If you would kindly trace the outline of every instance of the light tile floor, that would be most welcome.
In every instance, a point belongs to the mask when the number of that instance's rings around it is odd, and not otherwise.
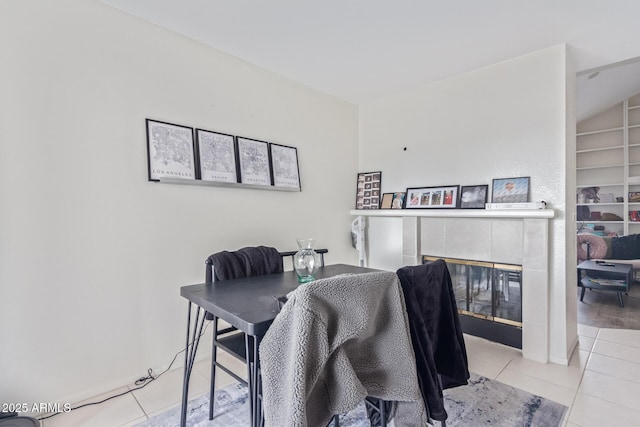
[[[520,351],[471,336],[465,335],[470,371],[555,401],[569,407],[563,423],[564,427],[617,426],[640,426],[640,330],[600,329],[578,324],[579,345],[568,366],[533,362],[523,358]],[[91,406],[58,415],[42,422],[44,427],[66,427],[71,426],[100,427],[130,426],[180,404],[182,369],[174,369],[144,388],[96,406]],[[195,365],[189,393],[193,397],[207,392],[210,375],[209,360],[202,360]],[[235,380],[219,370],[217,386],[224,387]],[[94,401],[127,389],[123,388],[88,401]],[[244,366],[234,360],[238,372],[244,372]]]

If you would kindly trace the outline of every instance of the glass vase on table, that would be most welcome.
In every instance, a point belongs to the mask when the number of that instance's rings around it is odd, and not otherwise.
[[[315,276],[321,264],[321,256],[314,251],[315,239],[309,238],[297,239],[299,250],[294,256],[293,261],[293,266],[298,278],[298,283],[306,283],[315,280]]]

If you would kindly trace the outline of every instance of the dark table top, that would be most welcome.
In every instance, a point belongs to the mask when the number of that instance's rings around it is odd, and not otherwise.
[[[612,273],[624,274],[625,275],[630,274],[633,266],[630,264],[618,263],[620,262],[612,263],[600,263],[593,260],[587,260],[580,263],[577,268],[581,270],[587,270],[599,272]]]
[[[263,336],[278,313],[278,301],[273,297],[281,297],[301,286],[294,271],[215,282],[190,285],[181,287],[180,293],[183,297],[224,320],[246,333],[259,337]],[[378,271],[372,269],[343,264],[337,264],[321,267],[316,275],[316,279],[326,278],[347,273],[362,273]]]

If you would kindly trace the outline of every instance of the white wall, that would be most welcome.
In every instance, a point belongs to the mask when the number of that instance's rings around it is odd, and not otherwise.
[[[80,0],[37,1],[7,0],[0,2],[0,339],[0,402],[72,402],[146,374],[147,368],[165,366],[183,345],[187,302],[178,295],[180,286],[204,281],[204,258],[216,251],[266,243],[284,251],[296,248],[295,237],[316,236],[320,247],[330,248],[326,261],[357,263],[357,255],[350,245],[350,210],[354,203],[358,130],[357,107],[286,79],[94,1]],[[144,118],[150,118],[280,143],[298,147],[303,192],[299,193],[148,183]]]
[[[567,55],[565,46],[555,46],[434,84],[418,87],[406,92],[394,94],[360,107],[360,171],[382,170],[382,192],[402,191],[408,187],[422,186],[491,184],[493,178],[531,176],[531,201],[545,200],[557,212],[551,228],[551,278],[550,301],[552,329],[550,348],[550,360],[566,363],[570,343],[575,341],[575,310],[568,314],[574,317],[567,319],[567,307],[575,296],[575,281],[567,281],[565,269],[567,262],[565,235],[567,226],[565,182],[569,173],[566,168],[567,140],[572,132],[566,127],[576,126],[566,118],[575,116],[569,110],[576,107],[568,102],[567,87],[572,84],[567,75]],[[380,250],[372,240],[370,246],[370,266],[377,267],[380,262]],[[386,227],[384,218],[369,224],[372,234],[379,235],[383,232],[375,227]]]

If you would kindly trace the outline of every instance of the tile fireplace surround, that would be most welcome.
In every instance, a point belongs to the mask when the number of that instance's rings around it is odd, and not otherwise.
[[[423,211],[389,210],[352,210],[350,215],[370,217],[402,217],[402,265],[418,265],[423,255],[485,261],[489,262],[522,265],[522,353],[525,358],[545,363],[549,360],[549,220],[555,216],[552,209],[538,210],[427,210]]]

